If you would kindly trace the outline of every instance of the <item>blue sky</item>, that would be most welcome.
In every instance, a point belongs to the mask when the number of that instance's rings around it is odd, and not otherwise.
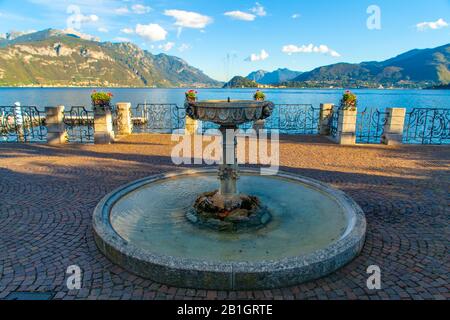
[[[303,0],[271,0],[247,1],[191,0],[187,1],[173,0],[102,0],[98,1],[78,0],[69,1],[59,0],[0,0],[0,34],[14,30],[19,31],[40,30],[48,28],[65,29],[70,28],[86,34],[98,37],[103,41],[131,41],[153,53],[163,52],[180,57],[217,80],[226,80],[235,75],[246,75],[250,72],[259,69],[272,70],[286,67],[294,70],[307,71],[319,66],[340,62],[356,62],[385,59],[414,48],[425,48],[439,46],[450,42],[450,0],[342,0],[338,1],[322,0],[309,1]]]

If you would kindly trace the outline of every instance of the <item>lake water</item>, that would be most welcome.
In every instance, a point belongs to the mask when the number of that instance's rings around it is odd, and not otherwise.
[[[357,89],[352,91],[357,94],[360,108],[376,108],[383,109],[387,107],[404,107],[408,109],[417,108],[450,108],[450,90],[389,90]],[[87,88],[0,88],[0,106],[11,105],[18,100],[23,105],[34,105],[40,107],[61,105],[70,106],[90,106],[90,94],[95,89]],[[277,104],[311,104],[315,107],[319,107],[320,103],[338,103],[344,90],[328,89],[264,89],[267,99]],[[117,88],[113,89],[98,89],[112,92],[114,96],[113,102],[131,102],[134,107],[139,103],[174,103],[182,106],[184,102],[184,93],[187,89],[140,89]],[[256,89],[197,89],[200,100],[215,99],[251,99]]]

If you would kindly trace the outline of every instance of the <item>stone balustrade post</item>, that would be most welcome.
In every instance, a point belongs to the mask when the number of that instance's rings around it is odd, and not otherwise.
[[[338,125],[337,130],[337,135],[333,140],[337,143],[343,145],[356,145],[356,129],[357,109],[354,110],[347,110],[339,109]]]
[[[65,126],[63,121],[65,106],[57,106],[55,107],[45,107],[46,116],[47,136],[47,143],[53,145],[62,144],[67,143]]]
[[[332,117],[333,107],[334,105],[330,103],[326,103],[324,104],[320,104],[320,108],[319,127],[319,134],[322,135],[329,135],[330,131],[329,122],[331,115]]]
[[[131,108],[131,103],[130,103],[121,102],[116,104],[117,112],[117,131],[118,135],[128,135],[132,133],[133,125],[132,121]]]
[[[198,121],[193,119],[186,115],[185,124],[185,134],[188,135],[194,135],[197,133],[198,129]]]
[[[402,143],[403,137],[404,125],[406,113],[406,108],[387,108],[388,116],[387,121],[384,127],[384,133],[382,137],[382,143],[389,145],[397,145]]]
[[[94,144],[109,144],[114,141],[114,137],[113,124],[111,111],[109,108],[96,107],[94,110]]]

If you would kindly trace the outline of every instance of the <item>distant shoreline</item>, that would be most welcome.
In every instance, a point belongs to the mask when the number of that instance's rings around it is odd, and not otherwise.
[[[377,90],[381,91],[386,90],[450,90],[447,88],[435,88],[431,87],[427,88],[352,88],[334,87],[336,88],[322,87],[309,88],[307,87],[286,87],[280,88],[276,87],[264,88],[234,88],[212,87],[146,87],[122,86],[118,87],[86,86],[0,86],[0,89],[109,89],[150,89],[148,90],[157,89],[177,89],[181,90],[194,89],[198,90],[207,89],[239,90],[243,89],[256,90],[331,90],[344,90],[348,89],[353,90]]]

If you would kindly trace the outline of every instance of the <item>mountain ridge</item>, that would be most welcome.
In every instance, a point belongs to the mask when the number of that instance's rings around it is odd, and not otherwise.
[[[110,42],[99,42],[94,39],[81,38],[85,35],[52,29],[48,29],[19,36],[10,40],[4,39],[0,40],[0,86],[96,86],[131,87],[221,87],[222,83],[207,76],[200,70],[191,66],[181,58],[164,54],[155,55],[129,42],[114,43]]]
[[[295,71],[285,68],[280,68],[271,72],[263,70],[259,70],[251,73],[247,76],[247,78],[260,84],[267,85],[273,85],[291,80],[303,73],[299,71]]]
[[[446,84],[450,82],[450,43],[436,48],[418,49],[414,49],[383,61],[374,61],[362,62],[358,64],[344,63],[339,63],[320,67],[308,72],[305,72],[291,81],[308,86],[326,86],[330,85],[345,86],[376,86],[381,85],[397,87],[408,86],[423,86],[425,87],[433,85]]]

